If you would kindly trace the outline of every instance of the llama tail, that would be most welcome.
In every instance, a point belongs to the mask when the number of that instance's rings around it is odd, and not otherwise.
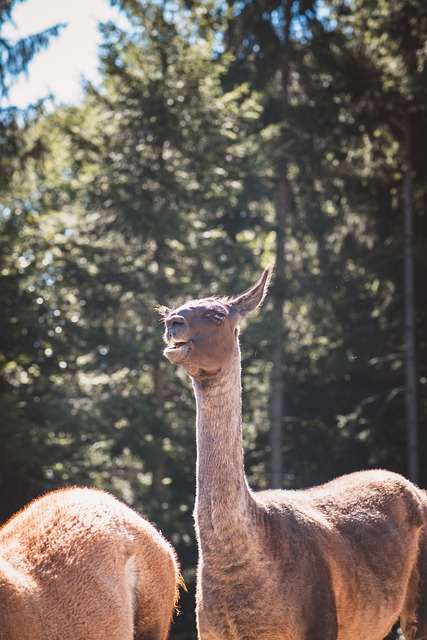
[[[416,609],[416,635],[412,636],[409,633],[404,636],[410,640],[414,637],[418,640],[427,640],[427,492],[421,489],[421,497],[424,507],[424,525],[421,530],[420,535],[420,542],[417,565],[418,583],[418,592],[416,600],[417,604]]]

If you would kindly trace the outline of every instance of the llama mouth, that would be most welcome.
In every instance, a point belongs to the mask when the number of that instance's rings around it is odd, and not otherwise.
[[[174,363],[182,362],[188,354],[191,341],[190,339],[189,341],[175,342],[169,344],[165,349],[163,353],[168,359]]]

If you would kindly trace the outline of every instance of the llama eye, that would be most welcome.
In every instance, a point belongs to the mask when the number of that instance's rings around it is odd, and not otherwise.
[[[219,312],[215,312],[209,313],[206,315],[211,319],[213,319],[216,323],[220,323],[225,319],[226,315],[227,314],[217,311]]]

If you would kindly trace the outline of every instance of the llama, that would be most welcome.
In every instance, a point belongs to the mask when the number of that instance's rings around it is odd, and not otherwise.
[[[11,640],[166,640],[177,599],[177,588],[180,580],[178,565],[173,549],[155,528],[130,508],[106,492],[82,487],[75,487],[48,493],[30,504],[10,519],[0,530],[0,640]]]
[[[427,557],[425,540],[426,498],[420,489],[398,474],[381,470],[361,471],[344,476],[321,486],[305,490],[274,490],[254,492],[249,488],[244,472],[241,409],[241,364],[239,342],[239,323],[263,302],[273,270],[269,266],[255,285],[240,295],[232,297],[210,297],[190,301],[173,310],[159,306],[158,311],[164,316],[166,348],[163,353],[172,363],[182,365],[192,380],[197,406],[196,431],[197,450],[195,523],[199,552],[196,610],[199,640],[382,640],[399,617],[406,640],[427,639],[426,577]],[[424,557],[423,573],[419,569]]]

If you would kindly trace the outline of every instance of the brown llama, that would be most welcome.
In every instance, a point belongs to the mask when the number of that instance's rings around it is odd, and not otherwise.
[[[196,612],[199,638],[205,640],[382,640],[399,617],[406,640],[427,639],[426,577],[427,561],[424,540],[426,498],[422,491],[400,475],[382,470],[360,471],[308,490],[274,490],[255,493],[248,487],[243,464],[241,412],[241,362],[239,344],[239,323],[262,303],[271,277],[270,266],[255,285],[242,294],[234,297],[211,297],[189,301],[173,310],[159,306],[165,325],[166,356],[173,364],[181,364],[192,379],[197,408],[197,480],[195,518],[199,557]],[[423,572],[418,568],[423,560]]]
[[[76,487],[49,493],[30,504],[10,519],[0,530],[0,640],[166,640],[177,598],[177,586],[179,582],[179,568],[173,549],[157,530],[133,510],[107,493],[93,489]]]

